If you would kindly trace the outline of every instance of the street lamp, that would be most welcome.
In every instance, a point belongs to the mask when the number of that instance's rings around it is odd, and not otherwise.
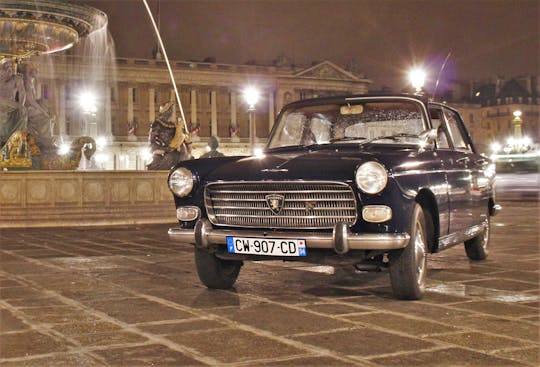
[[[260,97],[259,91],[254,87],[249,87],[244,90],[243,95],[244,99],[248,106],[249,125],[250,137],[250,144],[252,151],[255,147],[255,138],[256,134],[255,117],[255,106],[258,101]]]
[[[82,133],[86,135],[95,136],[97,133],[97,125],[92,117],[95,117],[97,112],[97,97],[92,91],[86,90],[79,94],[78,102],[82,112],[83,122],[83,129]]]
[[[415,88],[416,94],[422,94],[422,89],[424,85],[426,77],[426,72],[423,70],[419,68],[414,68],[416,69],[412,69],[409,73],[409,79],[411,83],[411,85]]]
[[[512,123],[514,131],[514,137],[519,140],[522,136],[522,121],[521,117],[522,115],[522,111],[518,110],[517,110],[513,112],[514,119],[513,117]]]

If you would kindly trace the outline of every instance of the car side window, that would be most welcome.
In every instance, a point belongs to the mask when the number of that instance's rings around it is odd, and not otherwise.
[[[430,109],[430,115],[432,124],[432,128],[437,129],[437,146],[441,149],[450,149],[447,136],[447,132],[442,123],[444,120],[442,115],[442,111],[439,109]]]
[[[460,121],[459,117],[456,112],[444,108],[444,115],[446,119],[449,132],[454,145],[455,149],[465,151],[471,151],[471,148],[468,143],[460,126]]]

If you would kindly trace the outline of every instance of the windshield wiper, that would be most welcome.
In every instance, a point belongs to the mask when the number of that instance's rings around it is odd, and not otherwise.
[[[360,143],[360,145],[364,145],[379,140],[390,140],[397,141],[401,139],[402,138],[418,138],[419,136],[418,134],[404,133],[401,133],[397,134],[384,136],[380,136],[369,139],[364,141]]]
[[[365,137],[343,137],[341,138],[334,138],[330,139],[330,143],[346,141],[362,140],[369,139]]]

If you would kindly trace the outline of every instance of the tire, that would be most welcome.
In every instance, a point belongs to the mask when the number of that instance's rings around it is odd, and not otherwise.
[[[469,259],[476,261],[485,260],[488,255],[488,248],[490,236],[490,221],[488,216],[486,221],[487,225],[486,229],[479,235],[471,239],[464,242],[466,253]]]
[[[390,262],[389,269],[391,283],[394,295],[399,299],[410,300],[417,300],[422,298],[424,294],[427,269],[427,258],[426,254],[428,249],[425,218],[424,213],[420,205],[416,204],[411,217],[410,241],[405,248],[391,251],[389,255]]]
[[[241,266],[244,264],[240,261],[221,260],[214,255],[205,250],[195,246],[195,262],[198,275],[202,283],[207,287],[213,289],[228,289],[233,286],[239,274]]]

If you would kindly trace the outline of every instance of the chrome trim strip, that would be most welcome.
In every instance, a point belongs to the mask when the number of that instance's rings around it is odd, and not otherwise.
[[[198,221],[195,229],[175,228],[170,228],[168,234],[176,240],[204,247],[211,245],[225,245],[227,236],[294,239],[305,239],[307,248],[332,249],[336,250],[335,242],[336,236],[340,238],[340,253],[344,253],[348,250],[388,250],[404,248],[409,243],[410,237],[408,233],[388,233],[384,234],[368,233],[350,233],[347,227],[343,232],[343,225],[336,225],[332,233],[305,232],[297,231],[293,232],[283,231],[228,230],[211,228],[210,224],[205,218]],[[337,227],[340,235],[335,234]]]
[[[487,220],[478,225],[475,225],[463,231],[444,236],[439,238],[439,242],[438,249],[440,251],[454,246],[460,244],[465,241],[475,237],[483,232],[488,226]]]
[[[446,170],[412,170],[403,172],[393,173],[389,173],[389,177],[397,177],[411,175],[420,175],[436,173],[450,173],[461,172],[470,173],[474,171],[475,170],[467,169],[450,169]]]

